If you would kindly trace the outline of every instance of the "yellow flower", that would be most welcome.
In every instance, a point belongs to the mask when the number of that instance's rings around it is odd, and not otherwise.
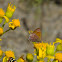
[[[13,29],[15,29],[15,28],[20,26],[20,22],[19,19],[13,19],[12,22],[9,22],[9,27]]]
[[[58,59],[56,60],[62,61],[62,53],[56,53],[55,55],[55,59]]]
[[[20,27],[20,23],[19,19],[13,19],[12,21],[15,27]]]
[[[40,43],[36,43],[34,44],[34,48],[38,49],[42,47],[43,47],[45,50],[48,43],[42,43],[44,42]]]
[[[3,30],[0,26],[0,35],[2,35],[3,34]]]
[[[5,54],[8,59],[10,57],[15,58],[14,53],[13,51],[9,50],[10,51],[6,51]]]
[[[15,5],[13,7],[13,3],[11,6],[11,2],[9,5],[8,3],[8,7],[7,10],[10,11],[14,12],[16,8]]]
[[[38,59],[46,57],[46,47],[48,44],[49,43],[45,43],[41,42],[43,43],[35,43],[34,46],[36,48],[36,52],[35,50],[37,56],[37,60]]]
[[[3,52],[0,48],[0,58],[2,56]]]
[[[14,27],[13,22],[9,22],[9,26],[11,29],[15,29],[15,25]]]
[[[0,9],[0,17],[3,17],[5,14],[4,10],[1,8]]]
[[[17,7],[13,6],[13,3],[11,6],[11,2],[8,6],[6,13],[6,16],[9,18],[11,18],[16,8]]]

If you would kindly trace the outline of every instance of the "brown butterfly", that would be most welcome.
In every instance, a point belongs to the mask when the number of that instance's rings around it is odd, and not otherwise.
[[[40,28],[38,28],[34,30],[29,36],[29,40],[33,41],[34,42],[41,42],[41,32]]]

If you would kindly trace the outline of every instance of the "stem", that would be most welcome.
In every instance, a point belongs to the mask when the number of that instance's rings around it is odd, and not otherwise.
[[[37,59],[37,61],[41,60],[43,62],[44,60],[44,58],[39,58],[41,59]]]
[[[10,28],[4,32],[3,33],[0,37],[5,33],[9,31],[10,30],[12,30]]]
[[[12,30],[10,28],[4,32],[3,33],[3,34],[9,31],[10,30]]]
[[[2,26],[2,28],[5,26],[6,22],[6,20]]]

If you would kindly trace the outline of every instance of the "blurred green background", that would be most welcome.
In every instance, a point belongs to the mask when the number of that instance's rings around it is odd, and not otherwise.
[[[3,51],[9,50],[13,50],[15,52],[16,58],[16,59],[22,55],[24,55],[25,58],[27,52],[28,53],[34,53],[33,45],[31,41],[28,41],[29,33],[28,35],[28,30],[34,30],[39,27],[41,29],[42,35],[42,40],[45,42],[53,42],[55,41],[57,37],[61,39],[62,39],[62,0],[0,0],[0,8],[1,8],[5,9],[3,10],[6,11],[8,4],[9,2],[10,4],[10,2],[16,6],[16,8],[15,12],[13,16],[10,20],[14,19],[18,19],[19,18],[21,26],[21,27],[16,29],[16,30],[13,31],[13,30],[6,33],[2,36],[2,42],[0,42],[1,47]],[[8,24],[6,24],[4,30],[4,32],[7,28],[8,30]]]

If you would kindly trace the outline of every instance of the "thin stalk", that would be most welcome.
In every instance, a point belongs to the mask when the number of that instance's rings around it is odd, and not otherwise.
[[[3,33],[3,34],[11,30],[10,28],[4,32]]]
[[[4,32],[3,33],[0,37],[5,33],[11,30],[10,28]]]
[[[6,20],[2,26],[2,28],[5,26],[6,22]]]

